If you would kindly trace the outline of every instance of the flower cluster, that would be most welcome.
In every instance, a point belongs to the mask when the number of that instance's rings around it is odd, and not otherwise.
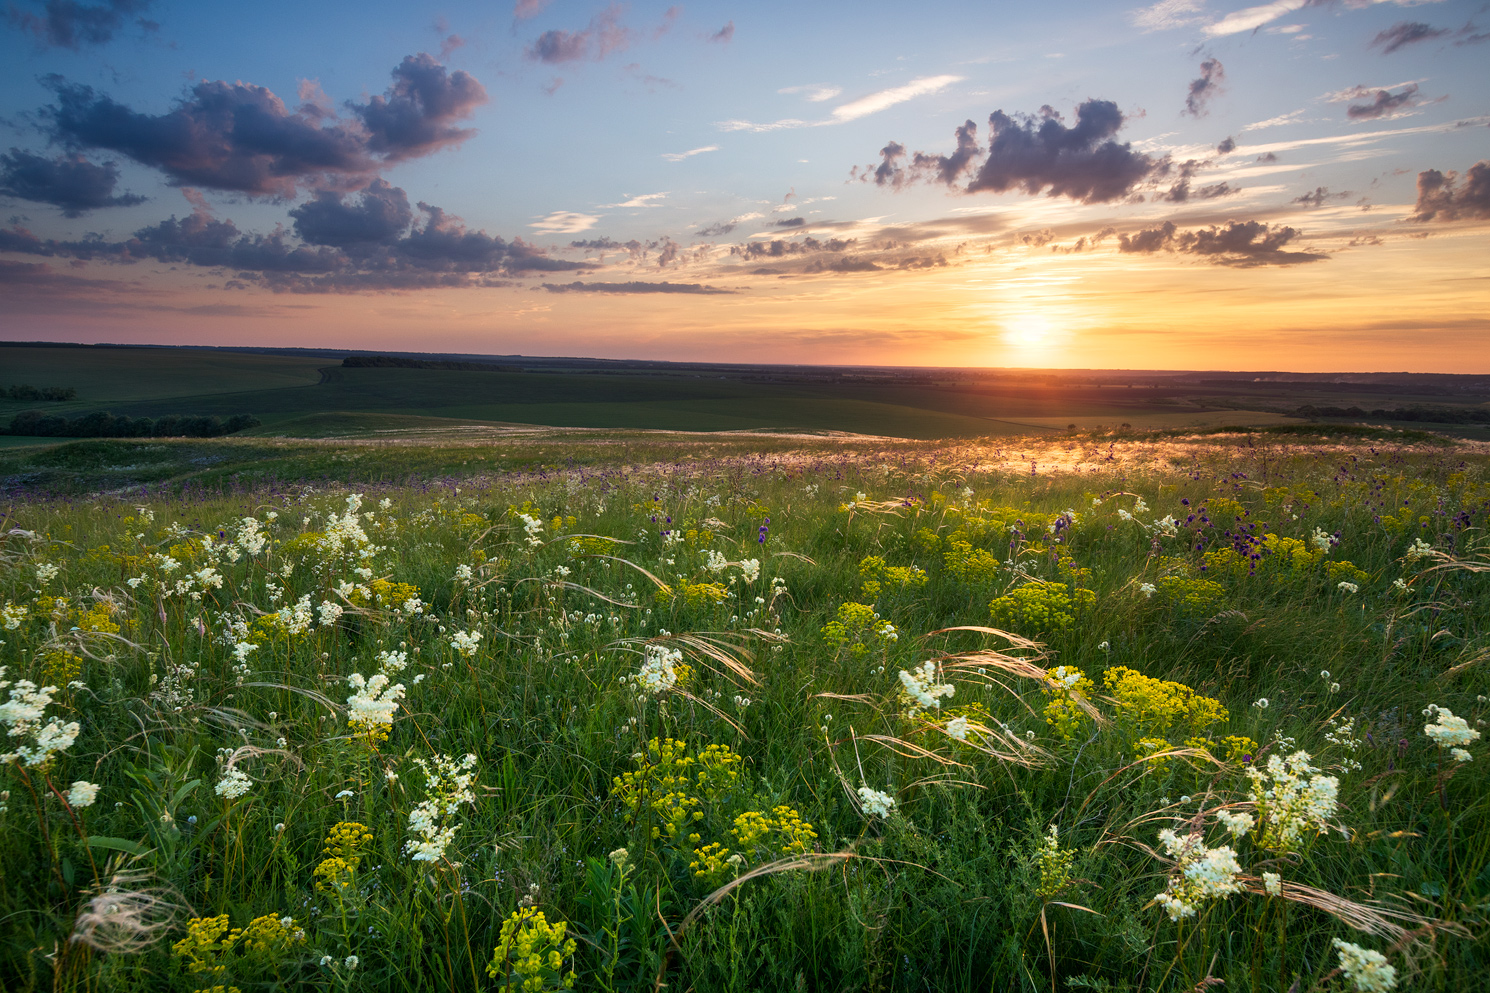
[[[1228,897],[1242,890],[1244,885],[1240,880],[1241,869],[1234,850],[1227,845],[1208,849],[1199,833],[1193,833],[1181,836],[1169,829],[1160,830],[1159,839],[1166,851],[1176,862],[1176,871],[1165,890],[1154,898],[1174,921],[1196,916],[1200,907],[1209,900]]]
[[[451,822],[459,807],[475,800],[471,785],[475,778],[476,755],[468,754],[459,760],[438,754],[431,763],[419,758],[414,759],[425,775],[427,798],[419,803],[409,814],[408,827],[413,838],[405,843],[404,850],[415,861],[433,862],[442,860],[460,825]]]
[[[1395,988],[1397,984],[1396,970],[1381,953],[1336,938],[1332,942],[1339,955],[1340,969],[1359,993],[1384,993]]]
[[[1262,831],[1258,843],[1261,847],[1285,851],[1296,848],[1308,832],[1323,831],[1326,819],[1334,814],[1338,800],[1338,779],[1323,775],[1312,765],[1310,753],[1297,751],[1288,756],[1270,755],[1264,768],[1253,766],[1247,770],[1253,797],[1258,809]]]
[[[896,804],[895,797],[885,792],[879,791],[865,785],[860,787],[857,791],[862,809],[866,815],[883,819],[888,818]]]
[[[380,671],[369,678],[355,672],[346,679],[354,691],[348,698],[348,724],[353,733],[365,737],[372,746],[387,740],[399,702],[405,696],[405,686],[401,683],[390,685],[390,678]]]
[[[942,697],[951,698],[955,692],[955,685],[949,683],[941,684],[936,682],[938,675],[936,663],[929,661],[910,672],[901,669],[899,676],[900,682],[906,695],[912,699],[916,708],[940,709]]]
[[[0,689],[10,688],[8,701],[0,705],[0,725],[6,726],[8,737],[29,743],[22,744],[13,751],[0,755],[0,765],[15,762],[32,767],[45,767],[57,754],[66,750],[75,742],[81,727],[77,721],[63,723],[59,717],[52,716],[43,721],[45,708],[53,703],[52,696],[59,689],[55,686],[38,687],[29,680],[19,680],[13,685],[0,678]],[[5,675],[5,667],[0,667],[0,677]]]
[[[1481,738],[1480,732],[1469,727],[1465,719],[1455,715],[1447,708],[1430,705],[1424,712],[1426,716],[1434,716],[1435,722],[1424,726],[1424,734],[1440,747],[1461,748]]]

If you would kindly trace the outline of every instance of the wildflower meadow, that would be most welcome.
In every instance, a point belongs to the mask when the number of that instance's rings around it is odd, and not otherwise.
[[[1490,713],[1490,459],[1482,445],[1297,436],[1209,438],[1052,472],[980,449],[801,442],[797,448],[636,464],[608,461],[599,441],[584,464],[406,482],[288,482],[76,496],[12,493],[0,529],[0,982],[6,991],[677,990],[1379,991],[1484,989],[1490,895],[1487,717]]]

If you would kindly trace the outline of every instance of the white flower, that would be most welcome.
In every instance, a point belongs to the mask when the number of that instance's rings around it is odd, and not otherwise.
[[[349,723],[362,725],[365,730],[377,725],[391,727],[399,702],[405,696],[405,687],[402,683],[390,685],[389,677],[380,672],[367,679],[357,672],[347,677],[348,682],[356,691],[347,698]]]
[[[1423,558],[1431,558],[1434,554],[1433,546],[1424,541],[1418,537],[1407,549],[1405,553],[1406,559],[1411,562]]]
[[[646,691],[655,695],[673,688],[677,682],[676,666],[682,663],[683,657],[681,651],[661,645],[645,645],[644,650],[644,663],[633,679]]]
[[[705,560],[704,565],[707,570],[711,572],[719,572],[725,570],[729,564],[727,557],[720,553],[708,548],[705,552]]]
[[[1316,526],[1310,540],[1311,544],[1320,551],[1324,552],[1328,552],[1336,543],[1335,539],[1329,534]]]
[[[1142,592],[1146,598],[1152,598],[1158,590],[1154,583],[1142,583],[1139,587],[1140,592]]]
[[[475,776],[476,755],[468,754],[459,760],[436,754],[432,763],[419,759],[414,759],[425,775],[428,798],[421,802],[409,813],[408,828],[413,837],[405,843],[404,850],[415,861],[437,862],[445,857],[445,853],[460,825],[451,822],[458,808],[465,803],[474,803],[474,795],[470,788]]]
[[[888,818],[896,803],[895,799],[887,793],[875,790],[866,785],[858,788],[857,792],[860,798],[862,808],[866,814],[873,817]]]
[[[1333,939],[1332,944],[1338,951],[1341,970],[1359,993],[1384,993],[1395,988],[1397,983],[1396,971],[1382,954],[1339,939]]]
[[[1216,820],[1223,825],[1233,837],[1241,837],[1248,833],[1255,824],[1255,819],[1251,814],[1243,812],[1239,813],[1226,810],[1219,810],[1216,814]]]
[[[948,735],[953,738],[960,741],[966,741],[969,729],[969,722],[966,716],[960,716],[948,722],[946,729]]]
[[[1167,851],[1176,861],[1176,874],[1171,877],[1166,891],[1156,895],[1155,899],[1175,921],[1197,915],[1199,905],[1214,898],[1224,898],[1243,890],[1244,884],[1239,880],[1241,869],[1233,849],[1227,846],[1208,849],[1199,833],[1193,833],[1182,836],[1169,829],[1159,831],[1159,839]]]
[[[74,781],[67,795],[68,804],[75,808],[85,808],[92,805],[95,801],[100,788],[99,785],[80,780]]]
[[[759,576],[760,572],[760,561],[757,559],[746,559],[736,564],[741,571],[743,579],[748,583],[754,583]]]
[[[321,626],[326,627],[333,626],[343,613],[343,608],[339,605],[330,601],[323,600],[318,609]]]
[[[457,582],[470,582],[473,577],[473,572],[471,567],[466,564],[460,564],[455,568],[454,580]]]
[[[354,955],[349,955],[344,960],[344,964],[346,968],[353,970],[357,968],[360,962],[359,956]]]
[[[1473,755],[1466,750],[1461,748],[1452,748],[1451,755],[1457,762],[1467,762],[1472,761]]]
[[[1359,592],[1359,585],[1348,581],[1342,581],[1337,584],[1337,588],[1345,593],[1352,594]]]
[[[353,798],[355,795],[353,791],[349,789],[344,789],[335,795],[334,799],[341,800]]]
[[[326,967],[332,965],[334,961],[333,957],[329,955],[323,955],[319,963],[322,967]]]
[[[1446,708],[1436,708],[1436,723],[1424,726],[1424,733],[1438,745],[1442,747],[1463,746],[1471,743],[1481,737],[1480,732],[1470,728],[1464,718],[1456,716]]]
[[[1253,797],[1266,828],[1265,836],[1268,847],[1287,850],[1295,847],[1307,831],[1322,831],[1327,818],[1334,814],[1338,800],[1338,778],[1322,775],[1310,764],[1311,756],[1305,751],[1297,751],[1288,756],[1270,755],[1265,768],[1252,767],[1246,771],[1252,783]]]
[[[216,794],[227,799],[237,799],[248,793],[254,782],[244,773],[235,767],[228,770],[217,783],[215,789]]]
[[[867,499],[867,494],[862,491],[857,491],[855,497],[855,503],[864,503]]]
[[[1268,708],[1270,704],[1268,698],[1260,698],[1252,704],[1255,708],[1264,710]]]
[[[478,644],[482,637],[482,632],[474,631],[457,631],[452,634],[450,644],[462,657],[471,658],[476,655]]]
[[[57,565],[50,563],[42,563],[36,567],[35,571],[37,579],[40,584],[45,584],[57,576],[60,570]]]
[[[923,708],[940,709],[940,697],[953,697],[956,687],[952,684],[936,684],[937,674],[935,662],[926,662],[912,673],[901,669],[899,678],[906,692]]]
[[[1262,876],[1265,892],[1271,896],[1280,896],[1282,889],[1281,875],[1273,872],[1263,871]]]
[[[1100,651],[1106,652],[1110,651],[1110,641],[1104,640],[1097,646]]]

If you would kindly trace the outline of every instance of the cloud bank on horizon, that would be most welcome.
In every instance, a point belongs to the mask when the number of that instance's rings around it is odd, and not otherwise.
[[[13,0],[0,27],[5,85],[0,120],[0,298],[14,316],[7,337],[185,341],[335,344],[407,328],[409,295],[425,300],[421,348],[740,358],[767,343],[781,361],[966,361],[969,321],[984,328],[978,364],[1071,365],[1077,356],[1128,356],[1127,365],[1178,365],[1176,350],[1221,302],[1246,315],[1233,339],[1295,340],[1298,355],[1462,368],[1461,342],[1490,330],[1490,294],[1473,282],[1490,228],[1490,83],[1481,69],[1490,41],[1490,11],[1445,0],[1284,0],[1249,6],[1213,0],[1167,0],[1131,9],[1068,0],[1012,13],[974,4],[941,5],[907,22],[890,4],[717,7],[519,0],[497,18],[483,5],[457,2],[436,22],[414,11],[358,15],[270,3],[255,11],[167,9],[148,0]],[[227,294],[234,318],[207,330],[178,317]],[[1402,336],[1382,323],[1401,312]],[[926,346],[942,327],[947,347]]]

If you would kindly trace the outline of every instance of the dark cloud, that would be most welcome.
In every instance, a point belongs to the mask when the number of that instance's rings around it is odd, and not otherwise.
[[[802,227],[807,224],[806,218],[799,216],[773,222],[773,226],[779,228],[793,228]]]
[[[115,206],[131,206],[145,202],[146,197],[130,194],[114,195],[113,191],[119,179],[119,172],[115,163],[93,164],[80,155],[63,155],[51,160],[13,147],[10,152],[0,157],[0,194],[25,200],[50,204],[61,208],[65,216],[74,218],[94,209]]]
[[[732,19],[718,31],[709,36],[708,40],[712,42],[723,43],[728,43],[733,37],[735,29]]]
[[[700,237],[718,237],[728,234],[734,230],[737,226],[737,222],[720,222],[704,227],[695,234]]]
[[[872,174],[877,185],[896,187],[931,176],[949,186],[957,183],[965,172],[973,174],[964,191],[1001,193],[1016,188],[1033,195],[1065,196],[1088,204],[1123,198],[1164,164],[1113,138],[1126,120],[1114,102],[1090,99],[1078,106],[1076,125],[1067,128],[1060,115],[1046,105],[1038,115],[1009,115],[1000,110],[989,116],[991,135],[987,152],[978,147],[975,128],[970,121],[955,130],[958,148],[949,156],[916,153],[908,166],[902,164],[906,149],[893,141],[881,151],[882,163]]]
[[[1483,160],[1471,166],[1464,177],[1464,185],[1458,186],[1459,174],[1452,171],[1446,174],[1436,169],[1418,173],[1417,184],[1418,196],[1415,212],[1408,219],[1419,222],[1437,220],[1450,221],[1460,219],[1490,219],[1490,160]]]
[[[349,104],[358,121],[338,121],[311,100],[292,113],[272,90],[251,84],[204,81],[193,86],[175,108],[162,115],[141,114],[86,86],[71,84],[55,76],[47,80],[57,94],[57,103],[43,111],[52,139],[71,148],[106,148],[163,171],[173,183],[270,196],[292,197],[302,183],[343,190],[361,185],[383,165],[416,157],[464,140],[471,132],[452,125],[487,98],[479,83],[461,70],[449,75],[430,55],[408,56],[393,72],[394,81],[387,93],[363,105]]]
[[[1350,196],[1350,192],[1331,193],[1326,187],[1318,187],[1312,192],[1304,194],[1291,200],[1290,203],[1308,207],[1318,207],[1322,206],[1331,199],[1343,199]]]
[[[1172,221],[1158,227],[1140,230],[1135,235],[1119,235],[1119,251],[1125,253],[1153,253],[1161,250],[1201,256],[1216,264],[1244,267],[1297,264],[1325,260],[1327,255],[1312,252],[1286,251],[1284,247],[1302,233],[1291,227],[1255,221],[1230,221],[1223,225],[1180,232]]]
[[[1051,229],[1047,228],[1038,232],[1030,233],[1026,233],[1020,236],[1020,240],[1025,246],[1038,248],[1043,247],[1051,242],[1055,236]]]
[[[637,258],[643,255],[647,246],[635,239],[622,243],[607,236],[598,239],[580,240],[571,241],[568,247],[572,249],[582,249],[587,252],[595,251],[602,252],[624,250],[633,258]]]
[[[1195,117],[1203,116],[1207,111],[1207,104],[1220,91],[1225,78],[1224,65],[1217,59],[1212,58],[1201,62],[1200,75],[1189,84],[1185,113]]]
[[[96,236],[74,241],[42,240],[20,226],[0,231],[0,251],[118,263],[157,262],[232,270],[237,279],[284,292],[348,292],[436,287],[490,286],[500,277],[532,272],[562,272],[592,269],[593,264],[552,259],[520,239],[510,241],[466,228],[462,220],[426,203],[417,204],[421,220],[415,222],[403,190],[375,181],[353,202],[338,194],[321,194],[294,212],[296,234],[319,243],[295,244],[283,229],[267,235],[242,232],[232,221],[215,219],[201,202],[188,218],[171,218],[138,231],[124,241],[110,242]]]
[[[831,239],[824,241],[810,236],[799,241],[790,241],[782,239],[775,239],[765,242],[752,242],[731,247],[731,255],[744,257],[747,261],[766,258],[784,258],[789,256],[814,254],[823,252],[834,253],[842,252],[856,243],[856,239]]]
[[[1256,157],[1255,161],[1266,163],[1274,163],[1278,161],[1277,156],[1271,152],[1267,152]]]
[[[345,247],[373,244],[389,244],[396,240],[413,222],[413,212],[404,191],[381,180],[375,180],[358,195],[358,200],[349,202],[346,195],[338,191],[317,191],[314,199],[290,211],[296,234],[309,244]]]
[[[1233,137],[1227,136],[1216,148],[1218,155],[1225,155],[1229,154],[1235,150],[1237,145]]]
[[[614,52],[626,50],[632,42],[632,32],[618,22],[624,9],[618,4],[613,4],[594,16],[586,28],[578,31],[549,30],[540,35],[525,52],[527,59],[552,64],[583,60],[589,58],[599,61]]]
[[[1209,160],[1205,161],[1190,159],[1178,165],[1179,179],[1160,199],[1165,202],[1182,203],[1195,199],[1213,199],[1229,195],[1241,191],[1225,182],[1192,189],[1191,180],[1200,170],[1210,164]]]
[[[837,258],[816,260],[801,271],[805,273],[834,272],[832,273],[853,273],[882,271],[882,266],[867,258],[852,256],[842,256]]]
[[[696,283],[674,283],[666,281],[655,282],[635,281],[616,283],[605,283],[576,281],[568,284],[543,283],[543,289],[553,293],[643,294],[652,293],[701,294],[706,295],[733,294],[737,291]]]
[[[390,163],[426,155],[445,147],[461,143],[473,134],[474,130],[455,127],[453,122],[468,118],[476,107],[486,102],[487,94],[479,82],[461,69],[450,74],[434,57],[424,53],[406,57],[392,72],[393,82],[385,96],[374,96],[366,105],[348,104],[354,113],[363,120],[367,133],[367,147]]]
[[[1449,29],[1436,29],[1425,23],[1403,21],[1378,33],[1367,47],[1381,47],[1383,55],[1390,54],[1407,45],[1426,40],[1430,40],[1450,33]]]
[[[677,260],[681,246],[669,237],[663,236],[658,245],[659,250],[658,267],[663,268]]]
[[[43,44],[78,50],[84,44],[101,44],[110,41],[115,33],[131,16],[144,10],[150,5],[150,0],[110,0],[95,4],[78,3],[74,0],[47,0],[40,14],[11,5],[7,13],[11,25],[30,32]],[[148,21],[140,20],[141,27],[153,27]]]
[[[1394,94],[1386,90],[1377,90],[1370,103],[1356,104],[1350,105],[1347,110],[1348,117],[1353,120],[1375,119],[1391,114],[1401,108],[1415,105],[1418,88],[1417,84],[1408,84],[1401,92]]]

